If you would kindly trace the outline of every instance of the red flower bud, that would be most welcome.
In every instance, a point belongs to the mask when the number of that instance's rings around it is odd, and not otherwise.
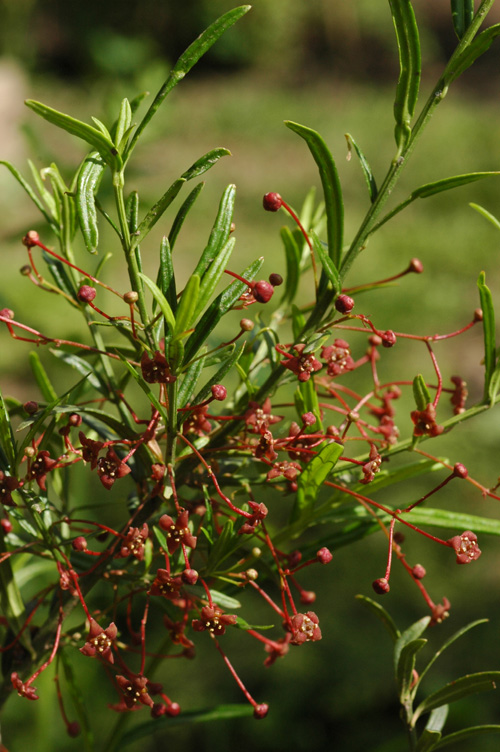
[[[222,401],[226,399],[227,395],[227,391],[226,387],[222,385],[216,384],[211,387],[211,392],[214,399],[218,401]]]
[[[390,587],[388,582],[386,578],[380,578],[375,580],[372,584],[372,586],[375,592],[380,595],[388,593],[390,591]]]
[[[282,204],[282,199],[280,194],[271,192],[266,194],[263,198],[263,206],[266,211],[277,212],[281,208]]]
[[[82,285],[78,291],[77,297],[81,302],[88,303],[93,301],[96,295],[96,289],[88,285]]]
[[[328,548],[324,547],[317,551],[316,557],[319,563],[323,564],[327,564],[332,560],[333,556],[329,550]]]
[[[346,314],[350,312],[353,308],[356,302],[349,296],[344,294],[340,294],[337,298],[335,302],[335,307],[338,312],[342,314]]]
[[[273,287],[279,286],[283,284],[283,279],[281,275],[277,273],[273,273],[269,275],[269,280]]]
[[[256,301],[262,303],[267,303],[271,298],[273,294],[274,290],[273,285],[269,282],[263,280],[258,282],[253,285],[252,289],[252,293]]]

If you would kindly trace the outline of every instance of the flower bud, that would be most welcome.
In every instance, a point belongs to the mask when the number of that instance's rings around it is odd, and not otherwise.
[[[5,535],[9,534],[12,530],[13,527],[11,521],[5,518],[0,519],[0,525],[2,528],[4,535]]]
[[[258,576],[258,572],[257,570],[253,568],[249,568],[245,573],[246,578],[250,581],[254,581],[257,580]]]
[[[175,702],[170,703],[166,708],[166,714],[172,717],[178,716],[181,711],[181,708],[179,704]]]
[[[35,401],[27,401],[23,406],[24,410],[30,415],[34,414],[38,411],[39,407],[38,403]]]
[[[82,421],[82,417],[75,413],[71,413],[68,419],[68,424],[74,427],[78,427],[81,425]]]
[[[478,308],[474,310],[474,319],[473,317],[474,322],[479,322],[483,320],[483,312],[481,308]]]
[[[131,305],[135,304],[138,300],[139,297],[137,292],[133,291],[128,291],[123,295],[123,299],[127,304]]]
[[[316,417],[313,412],[308,412],[302,415],[302,419],[303,423],[307,426],[311,426],[315,424],[316,422]]]
[[[375,580],[372,584],[374,591],[378,594],[385,594],[389,592],[390,588],[389,584],[386,578],[380,578]]]
[[[267,714],[269,710],[269,706],[267,704],[263,703],[255,706],[253,715],[256,719],[260,719],[264,718]]]
[[[392,330],[388,330],[382,334],[382,345],[387,348],[391,347],[396,343],[397,339],[395,334]]]
[[[412,258],[410,262],[408,270],[411,272],[421,274],[424,270],[424,268],[422,262],[417,258]]]
[[[333,556],[328,548],[324,547],[317,551],[316,557],[319,563],[323,564],[327,564],[332,560]]]
[[[199,575],[197,571],[193,569],[185,569],[181,575],[183,582],[188,585],[192,585],[196,584]]]
[[[77,295],[78,298],[81,302],[88,303],[93,301],[96,295],[96,289],[88,285],[82,285],[79,289]]]
[[[266,194],[263,198],[263,206],[266,211],[277,212],[281,207],[283,202],[281,196],[277,193],[271,192]]]
[[[279,286],[283,284],[283,279],[281,275],[277,273],[271,273],[269,277],[269,281],[272,285],[274,287]]]
[[[422,565],[418,564],[412,568],[412,574],[415,579],[419,580],[423,578],[426,574],[426,570],[425,569]]]
[[[1,316],[7,319],[12,320],[14,319],[14,312],[10,309],[5,308],[0,310],[0,316]]]
[[[35,244],[36,246],[39,241],[39,236],[37,232],[32,230],[26,234],[22,241],[25,246],[29,248],[33,247]]]
[[[75,551],[79,551],[81,552],[86,550],[88,546],[86,538],[83,536],[79,536],[73,540],[72,543],[72,547]]]
[[[273,294],[274,289],[271,283],[263,280],[256,283],[252,288],[252,293],[257,302],[263,303],[267,303],[271,298]]]
[[[254,322],[249,319],[244,318],[240,322],[240,326],[243,331],[252,331],[254,327]]]
[[[315,602],[316,598],[316,593],[312,591],[302,591],[300,595],[300,602],[305,605],[309,605]]]
[[[80,724],[76,721],[72,721],[74,722],[70,722],[67,726],[67,732],[70,737],[75,738],[80,735],[81,731]]]
[[[461,463],[456,463],[453,472],[454,476],[459,478],[464,479],[468,477],[468,471],[466,467]]]
[[[20,271],[21,275],[25,276],[29,276],[32,272],[32,269],[30,265],[28,264],[21,266]]]
[[[349,296],[344,294],[340,294],[337,298],[335,302],[335,307],[338,312],[342,314],[346,314],[350,312],[353,308],[356,302]]]
[[[227,395],[227,390],[225,386],[218,384],[211,386],[211,392],[214,399],[218,401],[222,401],[226,399]]]

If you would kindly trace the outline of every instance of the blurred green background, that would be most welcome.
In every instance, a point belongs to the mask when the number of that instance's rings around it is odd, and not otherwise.
[[[337,160],[346,206],[346,240],[351,238],[369,205],[364,181],[355,157],[347,163],[344,133],[352,133],[380,181],[394,152],[392,104],[398,69],[392,22],[387,1],[255,0],[252,10],[210,52],[171,95],[153,121],[147,140],[139,147],[128,187],[139,189],[143,206],[148,206],[199,156],[219,144],[233,153],[206,176],[207,184],[183,232],[178,271],[184,279],[203,249],[224,187],[232,181],[238,186],[236,268],[264,254],[267,274],[285,267],[278,232],[284,217],[263,213],[260,199],[266,191],[278,190],[291,205],[299,208],[310,185],[320,186],[315,167],[303,142],[282,125],[284,119],[296,120],[321,132]],[[336,552],[330,566],[303,575],[304,586],[317,592],[316,609],[323,629],[323,641],[294,651],[270,669],[262,668],[263,651],[242,633],[227,635],[228,653],[254,695],[272,706],[266,721],[247,719],[192,726],[162,724],[154,738],[125,746],[133,752],[164,749],[167,744],[186,751],[234,748],[307,752],[316,747],[376,752],[399,752],[406,748],[398,719],[389,640],[379,624],[353,598],[358,591],[371,595],[370,582],[384,572],[386,548],[383,538],[377,536]],[[27,176],[27,156],[40,168],[55,160],[69,180],[85,152],[84,145],[46,125],[22,106],[28,96],[87,120],[93,114],[108,123],[114,119],[121,97],[158,89],[177,56],[207,24],[234,5],[227,0],[141,0],[66,2],[62,0],[0,0],[0,158],[12,161]],[[350,274],[349,286],[398,273],[415,256],[423,261],[426,273],[359,300],[380,328],[419,333],[450,332],[469,321],[478,302],[476,278],[484,269],[495,301],[500,300],[500,233],[468,206],[473,200],[500,216],[499,185],[495,178],[412,204],[374,238]],[[394,205],[420,184],[462,172],[500,169],[500,72],[498,43],[444,99],[397,187]],[[452,617],[430,634],[433,648],[468,621],[485,616],[491,619],[440,658],[426,685],[429,692],[464,672],[500,668],[499,540],[482,538],[483,557],[471,568],[455,568],[448,553],[415,536],[407,536],[408,560],[421,562],[428,570],[428,588],[437,602],[445,595],[452,601]],[[20,238],[32,227],[44,232],[33,207],[5,168],[0,174],[1,307],[11,307],[23,321],[49,334],[77,336],[77,325],[66,317],[66,307],[31,287],[18,271],[26,261]],[[12,696],[2,715],[2,741],[10,752],[32,748],[42,752],[82,749],[81,740],[69,740],[58,716],[50,670],[36,682],[42,699],[33,704]],[[243,700],[207,639],[194,662],[171,662],[161,678],[167,693],[185,709]],[[486,485],[493,485],[499,473],[500,426],[494,412],[424,447],[463,464]],[[455,44],[448,2],[415,1],[423,48],[422,102]],[[471,403],[481,397],[481,331],[476,331],[436,348],[445,377],[458,373],[468,380]],[[114,700],[98,666],[77,654],[74,665],[101,747],[116,720],[105,705]],[[0,332],[2,391],[23,401],[39,397],[26,366],[30,345],[14,342]],[[426,613],[422,599],[396,566],[385,603],[402,629]],[[424,348],[403,342],[383,356],[390,378],[411,378],[419,371],[432,377]],[[468,724],[500,723],[496,692],[455,706],[448,730]],[[465,484],[439,496],[435,505],[498,517],[497,502],[483,499]],[[57,371],[48,353],[39,352],[56,383],[73,376]],[[118,251],[103,244],[105,251],[115,250],[109,273],[124,280]],[[474,742],[476,750],[498,750],[498,737]],[[412,500],[430,489],[429,480],[409,490]],[[157,228],[150,242],[149,271],[154,270]],[[146,710],[131,719],[131,727],[147,719]],[[401,433],[409,432],[409,420],[400,415]],[[500,20],[499,6],[491,20]]]

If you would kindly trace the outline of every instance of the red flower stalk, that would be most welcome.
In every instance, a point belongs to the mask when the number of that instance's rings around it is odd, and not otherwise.
[[[91,617],[89,632],[86,642],[80,651],[83,655],[91,657],[98,657],[110,663],[114,663],[114,657],[112,651],[112,644],[117,635],[117,629],[113,621],[105,630]]]

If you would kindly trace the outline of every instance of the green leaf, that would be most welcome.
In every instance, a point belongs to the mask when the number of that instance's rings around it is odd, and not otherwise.
[[[471,623],[462,628],[453,634],[434,655],[423,670],[420,673],[418,683],[420,683],[425,675],[440,655],[457,640],[471,629],[481,624],[488,622],[488,619],[481,619]]]
[[[417,621],[402,633],[396,642],[394,648],[394,667],[396,676],[398,676],[398,668],[402,651],[408,645],[419,639],[421,635],[427,627],[432,617],[428,616]]]
[[[430,752],[436,748],[436,744],[441,739],[442,731],[448,715],[449,705],[444,705],[431,712],[427,723],[418,741],[415,752]]]
[[[94,738],[87,709],[88,703],[86,704],[83,694],[78,681],[75,677],[74,671],[65,651],[61,649],[58,654],[63,666],[64,674],[68,687],[69,693],[77,714],[80,723],[85,752],[92,752],[95,748],[94,743]]]
[[[204,274],[202,280],[199,293],[198,301],[194,318],[196,319],[203,311],[211,296],[215,290],[226,268],[234,248],[235,242],[235,237],[230,237],[226,244],[220,250]]]
[[[204,186],[204,182],[200,182],[190,193],[179,209],[173,222],[168,238],[172,250],[173,250],[177,237],[184,222],[187,216]]]
[[[76,355],[51,348],[50,350],[51,354],[73,368],[85,377],[86,381],[94,388],[100,392],[107,395],[108,393],[108,388],[107,384],[100,376],[94,367],[85,360]]]
[[[485,725],[466,728],[448,735],[442,738],[437,746],[434,748],[436,751],[455,744],[471,737],[494,733],[500,733],[500,725],[489,724],[491,725]]]
[[[243,618],[238,616],[235,626],[240,629],[245,630],[266,630],[274,628],[274,625],[256,625],[250,624]]]
[[[154,298],[158,304],[167,324],[169,330],[173,333],[175,329],[176,321],[175,317],[169,304],[162,292],[155,284],[152,280],[142,273],[140,273],[139,276],[150,290]]]
[[[489,671],[476,673],[464,676],[446,685],[423,700],[417,708],[412,718],[412,724],[413,726],[421,715],[441,706],[447,704],[457,701],[473,694],[490,690],[495,689],[500,680],[500,671]]]
[[[195,268],[194,272],[202,277],[209,266],[219,254],[226,244],[229,238],[233,218],[236,189],[235,185],[229,185],[224,192],[220,202],[217,216],[211,231],[208,243],[201,256]]]
[[[483,321],[484,349],[485,353],[484,358],[485,374],[484,397],[484,401],[491,404],[490,385],[495,369],[496,356],[495,337],[495,319],[494,310],[491,292],[485,283],[485,275],[482,271],[477,282],[479,290],[481,308],[483,313]]]
[[[4,165],[11,173],[27,194],[56,234],[57,236],[59,233],[59,228],[57,223],[44,206],[32,188],[15,167],[5,160],[0,160],[0,165]]]
[[[367,185],[371,203],[375,202],[378,192],[376,182],[369,164],[364,155],[350,133],[346,133],[345,136],[347,142],[348,152],[347,160],[350,160],[351,156],[351,144],[354,149],[359,159]]]
[[[461,40],[472,21],[474,17],[474,0],[451,0],[452,18],[454,30],[459,40]]]
[[[2,394],[0,390],[0,445],[5,454],[9,464],[10,469],[15,473],[16,465],[16,459],[17,449],[8,411],[4,401]]]
[[[245,283],[235,280],[217,297],[203,315],[197,325],[195,330],[188,340],[185,346],[185,352],[184,363],[188,363],[196,354],[220,320],[232,307],[247,288]],[[263,258],[260,258],[255,261],[243,272],[242,276],[250,281],[254,278],[262,266]]]
[[[294,522],[301,518],[307,517],[311,512],[317,496],[322,485],[334,468],[344,449],[343,445],[333,442],[324,445],[314,457],[313,459],[308,462],[305,468],[298,477],[298,486],[296,500],[294,507],[292,511],[291,522]]]
[[[399,56],[400,70],[394,105],[395,129],[395,137],[399,156],[405,147],[411,134],[411,124],[418,96],[421,72],[421,61],[419,35],[413,8],[410,0],[389,0],[394,25],[396,33]]]
[[[177,401],[178,407],[184,407],[192,398],[205,363],[205,357],[203,356],[194,360],[187,369],[181,384],[177,392]]]
[[[199,159],[187,170],[180,176],[187,181],[190,180],[201,175],[207,171],[219,161],[222,157],[227,155],[231,156],[231,152],[227,149],[222,147],[218,147],[210,151]]]
[[[132,112],[130,104],[127,98],[124,98],[121,103],[120,110],[116,126],[116,131],[114,137],[116,147],[119,153],[123,153],[125,145],[122,141],[126,135],[130,128],[132,119]]]
[[[414,677],[413,673],[415,668],[416,658],[416,654],[428,643],[427,639],[419,638],[405,644],[400,652],[399,658],[396,671],[396,679],[399,690],[399,695],[401,704],[405,704],[409,697],[412,684]]]
[[[46,402],[54,402],[57,398],[57,394],[53,387],[37,353],[35,351],[31,351],[29,355],[29,361],[35,379],[42,394],[43,398]]]
[[[150,210],[146,215],[138,227],[137,232],[131,243],[133,249],[141,243],[150,231],[159,220],[178,194],[185,182],[185,178],[179,178],[173,183],[158,201]]]
[[[22,628],[26,618],[25,606],[16,582],[12,566],[12,559],[6,556],[0,564],[0,610],[7,620],[10,627],[16,635]],[[24,631],[20,639],[23,646],[30,650],[30,644],[29,629]],[[3,533],[0,533],[0,558],[7,553],[7,549],[5,545]]]
[[[227,12],[219,18],[204,31],[185,51],[179,58],[138,127],[124,157],[124,162],[128,159],[139,137],[171,90],[178,84],[198,61],[227,30],[251,9],[251,5],[243,5]]]
[[[389,633],[389,634],[394,643],[400,637],[400,633],[389,613],[377,602],[372,599],[360,594],[354,596],[360,603],[371,611],[382,623]]]
[[[426,384],[421,374],[419,374],[413,378],[413,394],[417,408],[417,410],[422,411],[432,402],[432,400]]]
[[[294,304],[292,304],[292,327],[294,340],[298,341],[303,330],[306,324],[305,316],[299,308]]]
[[[95,128],[66,114],[62,113],[39,102],[32,100],[26,100],[25,103],[29,108],[52,124],[83,140],[99,152],[108,164],[114,168],[117,164],[117,156],[112,141],[103,134],[101,130]]]
[[[235,536],[238,542],[242,540],[234,530],[234,525],[233,521],[229,519],[225,523],[223,528],[210,551],[209,556],[204,569],[204,575],[214,572],[227,557],[230,556],[235,548]]]
[[[175,275],[172,260],[171,247],[169,242],[169,238],[163,236],[160,247],[160,263],[157,281],[157,285],[167,300],[173,312],[177,310],[177,301]]]
[[[231,611],[243,607],[240,601],[230,596],[225,593],[210,588],[210,593],[213,601],[219,606],[228,611]]]
[[[99,237],[95,199],[106,165],[96,150],[87,156],[83,162],[77,176],[76,205],[77,216],[87,250],[93,254],[97,253]]]
[[[327,222],[328,253],[335,266],[339,267],[343,244],[344,208],[340,181],[334,160],[323,139],[317,132],[309,128],[291,121],[285,121],[285,125],[302,137],[306,142],[319,169],[323,189]]]
[[[324,249],[322,244],[315,232],[311,230],[309,234],[313,244],[314,250],[320,260],[326,275],[336,293],[340,292],[342,288],[342,283],[338,271],[333,262]]]
[[[469,206],[475,210],[493,224],[496,228],[500,230],[500,221],[492,214],[482,207],[474,203],[469,203]]]
[[[301,255],[299,247],[296,242],[293,234],[287,226],[283,226],[280,231],[281,238],[285,249],[286,267],[287,267],[285,284],[282,302],[292,302],[296,295],[300,278],[300,269]]]
[[[191,725],[197,723],[246,717],[251,717],[253,714],[253,707],[248,704],[235,704],[233,705],[221,705],[210,709],[196,710],[183,712],[178,716],[170,718],[161,717],[157,719],[151,720],[127,730],[120,742],[120,747],[125,747],[138,739],[149,738],[164,726],[170,728],[171,726],[187,724]]]
[[[443,79],[446,87],[461,75],[481,56],[490,48],[494,40],[500,33],[500,24],[494,24],[483,31],[468,45],[465,48],[457,58],[451,59],[447,66],[443,75]]]
[[[174,332],[173,333],[175,339],[181,339],[187,336],[189,328],[194,321],[197,306],[200,287],[200,276],[195,273],[190,276],[181,296],[179,304],[176,312]]]

